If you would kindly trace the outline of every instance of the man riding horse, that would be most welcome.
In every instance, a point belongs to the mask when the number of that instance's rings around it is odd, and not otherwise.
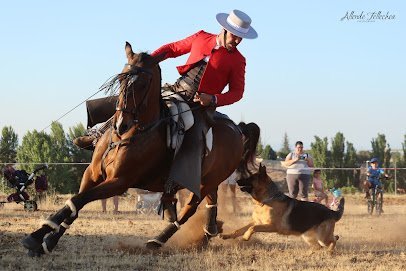
[[[21,242],[31,256],[39,256],[52,251],[60,239],[78,217],[79,213],[85,205],[93,201],[103,199],[122,194],[129,188],[139,188],[157,192],[164,192],[163,203],[171,223],[155,238],[148,241],[147,248],[160,248],[196,211],[202,200],[206,198],[208,217],[204,231],[207,240],[218,233],[216,224],[217,208],[217,186],[236,169],[242,174],[249,173],[248,166],[253,163],[260,132],[259,125],[252,123],[235,125],[230,119],[216,117],[214,123],[209,117],[207,112],[214,112],[214,107],[230,104],[241,99],[244,89],[245,59],[236,48],[243,38],[254,38],[258,35],[250,26],[250,18],[240,11],[235,10],[230,14],[218,14],[217,19],[224,28],[218,36],[201,31],[183,40],[163,46],[151,55],[144,53],[135,54],[130,43],[126,42],[125,53],[127,60],[122,72],[107,82],[104,87],[113,95],[118,94],[116,107],[111,106],[112,98],[107,98],[108,109],[88,106],[88,115],[94,123],[105,121],[112,115],[107,114],[109,110],[115,111],[113,118],[105,123],[108,128],[108,132],[98,131],[102,134],[95,147],[91,162],[83,174],[79,192],[66,201],[65,205],[41,223],[41,227],[25,237]],[[183,143],[177,152],[168,147],[168,129],[173,123],[164,106],[161,85],[161,72],[159,61],[184,54],[191,53],[186,65],[178,68],[182,76],[173,86],[165,87],[173,90],[188,102],[195,115],[194,123],[186,133]],[[174,194],[180,185],[192,191],[178,218],[174,208]],[[204,146],[203,137],[209,138],[210,132],[205,133],[209,125],[213,127],[212,136],[214,143],[211,150],[209,143]],[[77,143],[91,143],[98,136],[87,136],[74,141]],[[94,118],[92,107],[99,114],[106,112],[106,116]],[[223,94],[221,92],[228,83],[229,91]],[[189,177],[194,183],[188,182]]]
[[[155,51],[151,55],[162,61],[168,58],[174,58],[189,53],[189,57],[185,65],[177,67],[181,77],[172,85],[165,85],[164,89],[172,90],[181,96],[190,106],[193,110],[194,124],[186,133],[182,144],[174,158],[168,178],[168,185],[163,197],[163,202],[170,203],[165,206],[165,213],[171,222],[176,220],[174,195],[176,191],[175,186],[179,185],[188,189],[198,195],[200,194],[200,185],[202,158],[204,154],[204,138],[210,127],[211,119],[216,107],[228,105],[239,101],[243,96],[245,81],[245,70],[246,62],[244,57],[237,49],[243,38],[252,39],[257,38],[257,33],[251,26],[251,18],[243,12],[238,10],[233,10],[230,14],[222,13],[217,14],[216,19],[223,28],[218,35],[200,31],[182,40],[164,45]],[[103,130],[96,133],[75,139],[73,143],[82,148],[92,148],[97,141],[98,135],[103,134]],[[101,100],[105,107],[109,107],[111,112],[102,117],[106,120],[115,112],[111,102],[111,97]],[[221,93],[227,84],[229,89],[226,93]],[[100,106],[91,110],[100,110]],[[88,115],[93,113],[89,112],[90,108],[88,105]],[[107,124],[102,127],[109,128]]]

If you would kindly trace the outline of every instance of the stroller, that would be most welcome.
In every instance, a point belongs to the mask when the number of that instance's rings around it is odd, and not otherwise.
[[[157,213],[158,211],[159,206],[162,193],[151,192],[146,190],[137,189],[137,194],[136,213],[139,214],[150,214]]]
[[[30,197],[26,191],[28,186],[35,182],[35,190],[39,193],[47,190],[48,186],[47,179],[45,175],[41,175],[37,176],[36,174],[41,170],[48,168],[48,166],[44,165],[36,169],[29,175],[25,170],[15,170],[11,165],[7,165],[3,171],[4,178],[7,182],[8,186],[16,189],[16,192],[11,194],[7,197],[7,201],[0,201],[0,207],[3,207],[5,203],[9,203],[14,202],[18,204],[23,204],[24,210],[29,211],[36,211],[38,208],[37,202],[34,200],[30,200]]]

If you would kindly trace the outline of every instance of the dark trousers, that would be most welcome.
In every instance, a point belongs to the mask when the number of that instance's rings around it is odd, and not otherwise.
[[[202,167],[202,163],[205,147],[205,140],[207,132],[210,128],[212,123],[212,116],[214,112],[214,108],[200,107],[193,112],[194,118],[194,125],[186,132],[181,146],[173,161],[169,176],[169,181],[174,182],[187,189],[200,197],[200,190]],[[196,102],[190,105],[192,108],[196,107]]]

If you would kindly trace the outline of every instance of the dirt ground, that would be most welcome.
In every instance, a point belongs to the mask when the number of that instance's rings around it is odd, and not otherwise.
[[[361,195],[347,195],[344,216],[336,225],[336,233],[340,236],[335,253],[331,255],[325,251],[311,251],[300,237],[263,233],[255,233],[251,241],[212,239],[208,247],[203,249],[195,242],[203,235],[202,224],[205,219],[204,212],[200,211],[181,228],[162,249],[155,251],[146,250],[144,243],[150,238],[156,236],[167,224],[154,214],[136,214],[134,198],[130,196],[120,198],[119,214],[115,214],[111,211],[102,214],[100,202],[91,203],[83,209],[74,224],[62,238],[52,254],[36,258],[30,258],[20,243],[22,238],[39,227],[41,220],[63,206],[64,197],[51,197],[45,202],[39,205],[40,211],[27,213],[20,204],[6,204],[0,211],[0,270],[317,270],[406,270],[406,196],[397,196],[385,195],[384,215],[379,216],[366,214],[366,204]],[[241,227],[250,220],[251,202],[250,198],[238,191],[237,196],[239,208],[237,213],[231,213],[228,195],[222,195],[219,204],[219,219],[223,221],[225,232]],[[111,198],[107,203],[109,211],[113,209]]]

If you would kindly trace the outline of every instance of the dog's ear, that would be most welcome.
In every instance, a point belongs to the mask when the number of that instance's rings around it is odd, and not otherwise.
[[[266,171],[266,166],[261,164],[259,166],[259,175],[262,176],[266,175],[267,174]]]

